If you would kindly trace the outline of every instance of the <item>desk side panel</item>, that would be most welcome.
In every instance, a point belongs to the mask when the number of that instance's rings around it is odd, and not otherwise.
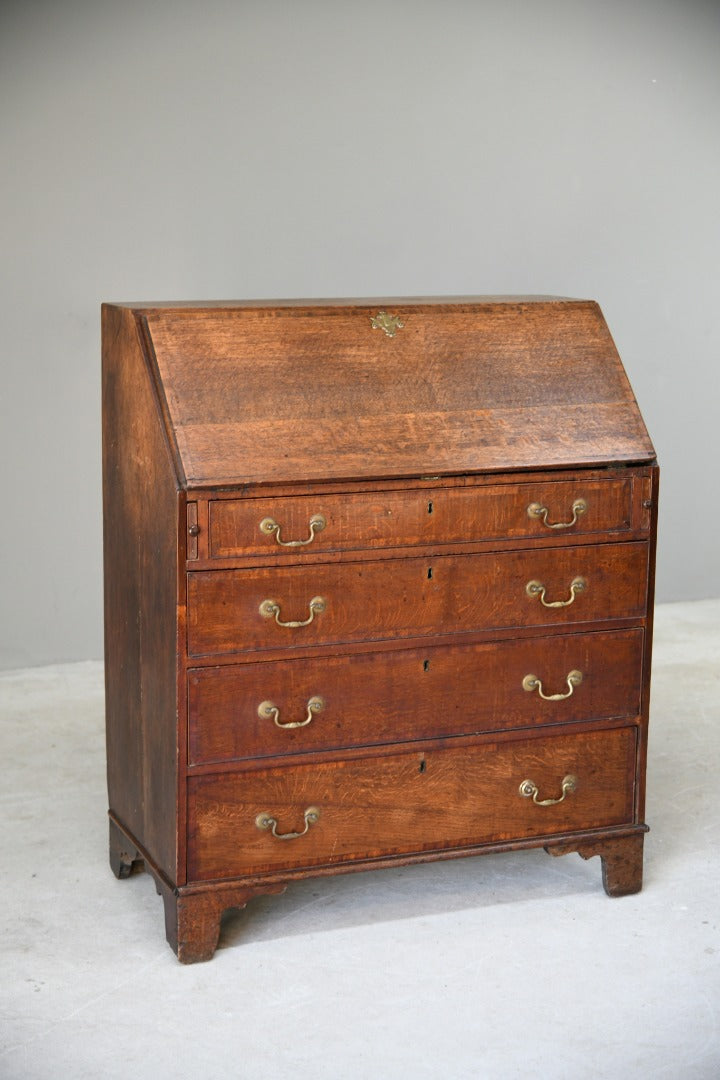
[[[153,385],[131,313],[108,305],[103,308],[103,463],[105,650],[107,769],[110,810],[172,881],[177,881],[177,784],[178,766],[177,711],[178,517],[182,497],[176,480]]]

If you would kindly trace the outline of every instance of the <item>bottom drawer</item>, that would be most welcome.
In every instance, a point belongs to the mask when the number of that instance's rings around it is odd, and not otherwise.
[[[506,841],[632,823],[637,731],[628,728],[510,741],[485,742],[428,751],[410,750],[377,757],[275,768],[261,771],[194,777],[188,781],[188,880],[207,880]],[[523,780],[535,785],[535,793],[521,794]],[[539,802],[559,799],[565,790],[563,800],[544,806]]]

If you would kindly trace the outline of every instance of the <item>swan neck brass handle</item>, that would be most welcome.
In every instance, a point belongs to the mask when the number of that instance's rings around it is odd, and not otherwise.
[[[278,823],[276,818],[268,812],[262,812],[256,817],[255,822],[257,828],[264,831],[271,831],[273,837],[279,840],[291,840],[299,838],[306,835],[311,825],[313,825],[319,820],[320,812],[317,807],[312,806],[306,809],[304,813],[304,819],[305,825],[304,829],[300,832],[279,833],[277,830]]]
[[[525,691],[531,692],[537,689],[539,696],[546,701],[555,701],[564,700],[572,696],[575,687],[579,685],[583,679],[583,674],[578,670],[572,670],[567,675],[566,680],[568,691],[564,693],[548,694],[544,693],[542,681],[538,677],[533,674],[529,674],[524,677],[522,681],[522,686]]]
[[[575,792],[577,787],[578,781],[577,777],[569,773],[563,778],[560,798],[554,799],[547,799],[541,800],[538,798],[539,790],[536,784],[531,780],[527,779],[522,781],[519,787],[519,793],[522,797],[531,798],[534,803],[541,807],[556,805],[564,801],[567,795]]]
[[[577,594],[587,589],[588,585],[586,579],[579,577],[575,577],[570,585],[570,597],[566,600],[554,601],[550,602],[545,599],[546,591],[546,587],[542,582],[535,580],[529,581],[526,586],[526,593],[533,598],[539,598],[541,604],[547,608],[560,608],[570,606],[574,601]]]
[[[304,620],[288,621],[281,621],[280,617],[281,609],[280,605],[275,601],[271,599],[267,599],[262,601],[259,607],[259,612],[263,618],[275,618],[277,625],[287,628],[296,628],[309,625],[313,620],[316,613],[320,613],[324,611],[326,607],[326,600],[322,597],[317,596],[312,598],[309,604],[309,609],[310,613],[308,618]]]
[[[261,719],[272,718],[275,724],[278,728],[286,730],[306,727],[312,720],[314,714],[321,711],[324,706],[324,698],[317,696],[313,696],[307,702],[307,715],[305,719],[299,721],[281,722],[279,718],[280,712],[279,708],[270,700],[265,701],[260,704],[257,711]]]
[[[587,503],[585,499],[579,498],[572,503],[572,517],[570,521],[552,523],[548,521],[549,508],[542,504],[535,502],[531,503],[527,508],[527,513],[529,517],[541,520],[542,524],[550,529],[564,529],[569,528],[575,525],[579,517],[586,513],[587,509]]]
[[[281,527],[276,520],[271,517],[264,518],[259,524],[259,528],[262,533],[269,536],[273,534],[278,545],[285,547],[296,547],[308,545],[313,542],[316,534],[324,529],[327,523],[325,517],[321,514],[313,514],[309,520],[309,528],[310,534],[307,539],[293,540],[282,540],[280,533]]]

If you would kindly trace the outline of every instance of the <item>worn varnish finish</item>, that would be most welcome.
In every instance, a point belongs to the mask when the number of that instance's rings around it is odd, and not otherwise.
[[[654,452],[600,310],[591,302],[536,297],[449,300],[341,301],[188,305],[105,305],[103,313],[103,365],[106,663],[111,868],[120,878],[145,865],[164,900],[167,938],[183,963],[209,959],[217,945],[222,912],[302,877],[532,846],[602,858],[604,887],[611,896],[637,891],[641,883],[657,478]],[[319,595],[325,604],[305,626],[284,627],[259,611],[263,600],[275,600],[280,621],[304,622]],[[404,324],[392,338],[371,323],[381,309]],[[540,581],[548,607],[525,587]]]

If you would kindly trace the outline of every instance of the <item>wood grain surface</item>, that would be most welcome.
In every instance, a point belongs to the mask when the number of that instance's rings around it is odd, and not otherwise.
[[[339,655],[188,671],[189,765],[278,756],[446,736],[639,715],[644,633],[642,629],[563,635],[514,641]],[[325,704],[304,728],[280,729],[270,717],[258,715],[258,706],[269,699],[278,707],[280,723],[304,721],[308,714],[307,702],[319,695]],[[546,694],[568,693],[567,673],[579,669],[584,679],[566,700],[548,701],[522,688],[526,674],[537,674]]]
[[[152,384],[130,314],[109,308],[104,311],[103,390],[103,447],[105,662],[107,766],[110,809],[144,845],[160,868],[174,877],[185,868],[178,866],[177,796],[178,774],[177,748],[178,586],[178,487]]]
[[[242,557],[268,553],[296,559],[306,554],[348,550],[373,550],[378,548],[532,538],[542,541],[562,536],[628,532],[632,522],[632,480],[613,479],[446,488],[430,492],[425,488],[373,493],[238,500],[212,500],[209,507],[209,553],[212,558]],[[274,534],[263,534],[259,525],[269,517],[280,525],[280,541],[308,541],[311,521],[318,514],[324,517],[326,526],[302,547],[283,547]],[[549,525],[568,525],[557,530],[527,513],[532,503],[546,507]],[[588,508],[579,516],[573,514],[573,504],[582,499]]]
[[[371,326],[376,307],[359,305],[303,308],[238,308],[137,311],[147,331],[148,350],[159,372],[181,470],[191,485],[463,473],[653,459],[654,452],[615,348],[597,304],[589,302],[500,303],[479,299],[474,303],[400,306],[392,312],[405,324],[392,339]]]
[[[378,857],[394,853],[421,851],[619,825],[632,820],[636,734],[632,727],[615,730],[538,738],[509,744],[495,743],[429,752],[408,750],[380,758],[283,767],[262,772],[193,778],[189,780],[189,880],[206,880],[282,868],[341,862],[346,859]],[[519,794],[519,784],[528,778],[538,785],[541,799],[559,798],[564,777],[570,773],[578,778],[577,791],[558,805],[541,807]],[[320,820],[298,839],[282,840],[256,826],[256,816],[264,811],[276,817],[279,833],[301,832],[307,808],[317,807]]]
[[[301,648],[309,645],[444,635],[506,627],[547,626],[561,629],[572,624],[642,616],[645,610],[648,552],[645,542],[475,555],[404,559],[397,562],[361,562],[314,565],[310,571],[298,566],[251,570],[197,572],[188,575],[188,647],[190,656]],[[262,601],[273,598],[280,606],[280,621],[300,621],[308,618],[312,598],[323,597],[327,607],[309,625],[293,628],[278,626],[274,618],[263,618],[259,611]],[[526,584],[534,579],[546,585],[548,603],[570,599],[572,581],[581,576],[588,584],[569,607],[549,608],[526,593]]]
[[[222,911],[306,877],[531,846],[601,856],[605,887],[612,896],[637,890],[641,882],[658,476],[653,448],[601,312],[594,302],[542,297],[103,305],[103,442],[107,736],[111,869],[121,879],[145,865],[164,897],[167,938],[184,963],[210,958],[217,943]],[[259,524],[272,517],[285,541],[309,540],[311,519],[321,513],[325,523],[309,543],[283,546]],[[401,320],[394,337],[372,322],[382,309]],[[548,525],[527,513],[530,503],[546,505]],[[533,674],[553,701],[522,685]],[[520,794],[524,779],[535,783],[536,801]],[[258,815],[272,815],[275,833],[257,826]],[[585,499],[588,511],[571,522],[575,500]],[[539,581],[548,607],[526,587]],[[305,624],[316,596],[325,605]],[[568,775],[578,783],[558,802]],[[583,673],[568,695],[570,671]]]

